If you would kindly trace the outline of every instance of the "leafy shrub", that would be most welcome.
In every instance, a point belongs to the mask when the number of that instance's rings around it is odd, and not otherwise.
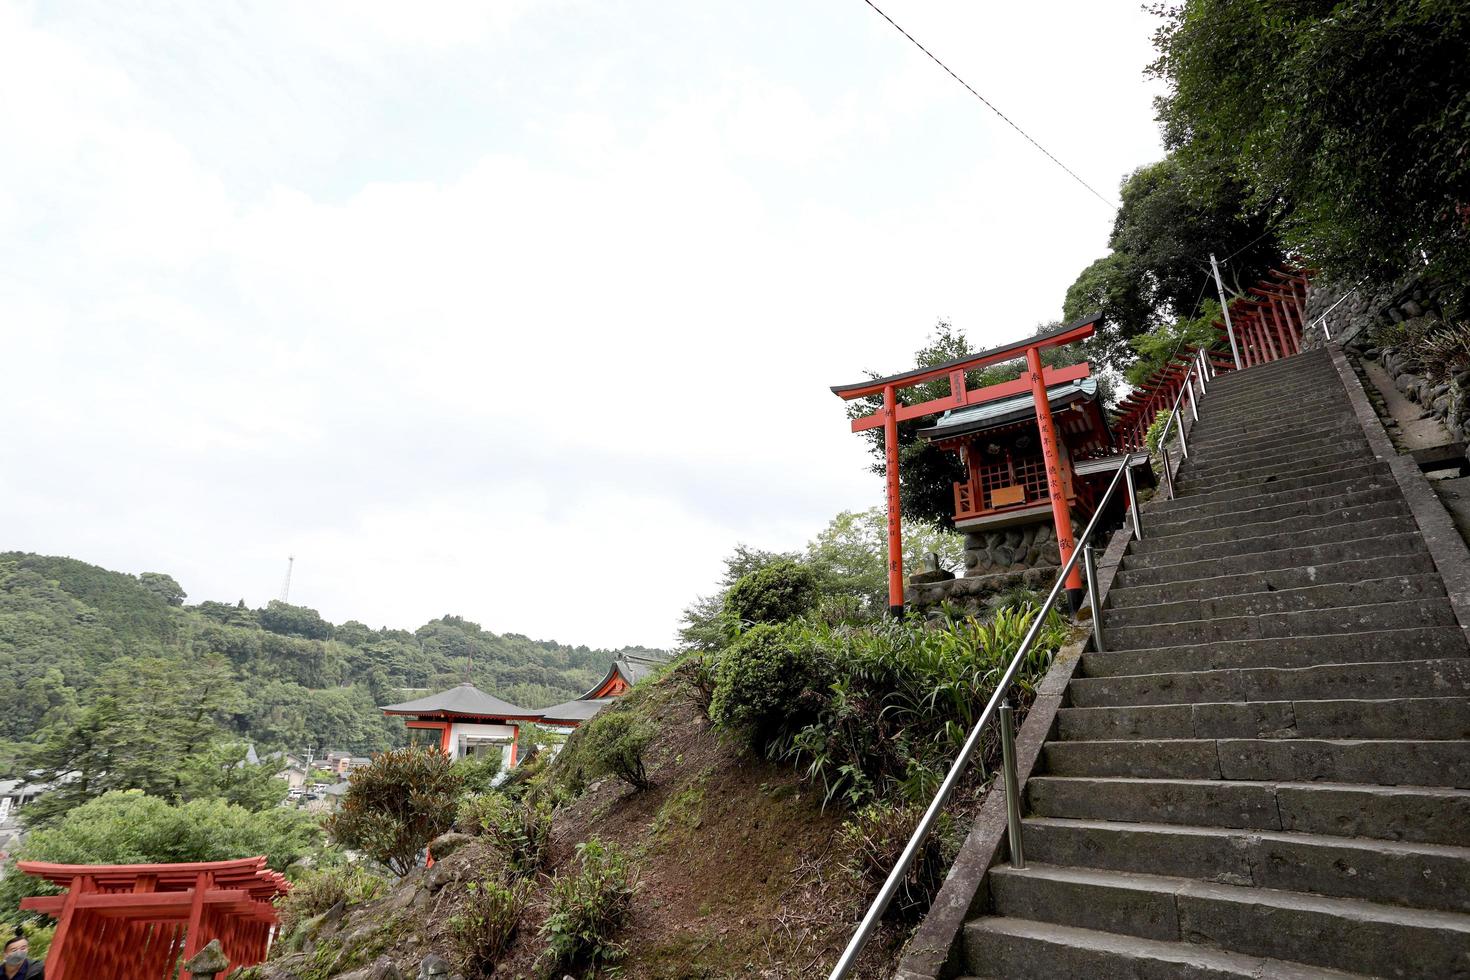
[[[546,861],[553,819],[552,807],[543,802],[531,800],[514,800],[499,794],[490,794],[462,801],[458,823],[463,832],[481,834],[489,838],[494,850],[504,859],[508,870],[519,876],[531,876],[542,869]]]
[[[491,879],[467,884],[463,904],[449,920],[451,942],[460,967],[471,976],[488,976],[513,940],[526,910],[533,887],[530,881],[519,879],[504,881]]]
[[[818,592],[818,577],[806,564],[784,559],[776,561],[742,577],[731,587],[725,598],[725,610],[739,622],[749,624],[767,624],[784,622],[804,614],[814,606]]]
[[[639,790],[651,788],[653,784],[647,774],[644,756],[655,731],[651,725],[630,711],[611,709],[600,713],[584,726],[581,735],[583,753],[586,760],[586,776],[593,778],[604,775],[616,776]]]
[[[381,753],[368,765],[354,771],[339,810],[324,821],[324,827],[337,843],[358,850],[383,864],[402,877],[415,868],[418,854],[430,841],[453,826],[461,778],[446,755],[437,748],[407,748]]]
[[[502,767],[502,760],[499,753],[492,752],[476,754],[453,762],[453,769],[460,778],[462,791],[471,794],[481,794],[490,792]]]
[[[794,722],[810,717],[813,703],[820,704],[820,698],[809,698],[809,692],[823,687],[823,672],[808,646],[789,642],[787,630],[777,626],[759,625],[747,630],[722,656],[715,673],[715,686],[710,707],[710,718],[717,724],[747,736],[753,745],[762,746],[779,737]]]
[[[1146,431],[1145,436],[1145,444],[1149,455],[1157,454],[1160,449],[1160,443],[1170,414],[1169,410],[1160,409]]]
[[[823,782],[827,801],[838,797],[855,806],[896,793],[910,803],[926,802],[971,730],[1035,617],[1035,606],[1016,609],[998,609],[986,623],[972,618],[948,621],[942,629],[929,628],[915,620],[889,621],[863,628],[831,628],[815,622],[787,630],[787,644],[811,649],[810,657],[824,659],[835,673],[827,700],[816,718],[772,744],[773,753],[806,764],[806,777]],[[1069,635],[1065,622],[1053,611],[1017,676],[1020,689],[1025,693],[1049,666],[1051,656]]]
[[[675,670],[677,676],[682,679],[696,708],[707,718],[710,716],[711,705],[716,683],[716,666],[718,659],[713,653],[697,651],[688,654],[680,660]]]
[[[326,912],[341,901],[349,905],[372,900],[381,896],[387,890],[387,881],[359,864],[308,872],[294,883],[290,892],[277,902],[280,918],[280,935],[289,936],[304,921]]]
[[[553,968],[563,968],[584,963],[591,972],[604,965],[615,963],[626,954],[625,948],[611,938],[630,916],[636,884],[623,851],[615,844],[605,844],[595,837],[577,846],[576,870],[553,879],[547,903],[548,914],[540,933],[549,943],[547,954]]]
[[[842,826],[842,841],[851,850],[847,868],[868,896],[875,896],[898,860],[913,834],[923,813],[923,807],[881,804],[871,804],[861,809]],[[889,906],[888,915],[908,919],[926,910],[942,883],[946,871],[942,844],[944,815],[914,859],[900,889]]]

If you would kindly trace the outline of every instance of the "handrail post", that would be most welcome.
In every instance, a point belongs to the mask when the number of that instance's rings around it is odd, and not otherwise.
[[[1124,461],[1125,478],[1134,534],[1135,539],[1142,539],[1140,512],[1140,506],[1137,495],[1131,468],[1131,454],[1127,454]]]
[[[1186,441],[1185,427],[1181,418],[1177,427],[1180,446],[1181,461],[1188,459],[1188,453]]]
[[[1007,812],[1007,820],[1011,868],[1025,869],[1017,770],[1015,755],[1013,709],[1008,698],[999,708],[999,721],[1001,732],[1004,778]]]
[[[1195,421],[1199,421],[1199,415],[1194,388],[1192,380],[1187,379],[1187,389],[1189,397],[1189,403],[1192,416]],[[1181,435],[1183,431],[1183,427],[1181,424]]]
[[[1102,614],[1100,607],[1095,550],[1092,544],[1088,543],[1084,547],[1084,567],[1086,572],[1095,652],[1106,652],[1103,635]]]
[[[1160,446],[1162,456],[1163,472],[1166,487],[1169,499],[1175,499],[1175,494],[1172,476],[1170,472],[1170,460],[1168,448],[1165,444]]]

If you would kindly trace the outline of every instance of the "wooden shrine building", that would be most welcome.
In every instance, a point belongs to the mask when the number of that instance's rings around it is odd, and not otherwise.
[[[503,769],[513,767],[517,760],[517,740],[521,724],[541,721],[541,713],[517,706],[482,691],[467,682],[444,691],[411,701],[381,707],[384,714],[406,716],[408,728],[437,732],[440,748],[454,760],[492,752],[500,754]]]
[[[63,894],[24,898],[20,908],[56,917],[57,924],[44,968],[49,980],[172,980],[181,959],[189,959],[211,940],[219,940],[231,970],[264,961],[278,918],[273,901],[291,888],[282,875],[267,868],[265,856],[230,861],[133,865],[68,865],[29,861],[18,862],[18,869],[64,889]]]
[[[957,454],[967,477],[954,485],[954,522],[957,530],[968,532],[1017,526],[1051,519],[1052,512],[1046,465],[1032,395],[1028,394],[946,411],[934,425],[919,431],[918,437]],[[1075,520],[1087,520],[1124,457],[1117,445],[1101,404],[1096,378],[1086,377],[1047,388],[1051,416],[1057,433],[1058,466],[1063,494]],[[1139,457],[1134,464],[1141,480],[1148,461]]]
[[[1074,551],[1073,507],[1084,487],[1078,480],[1070,448],[1053,417],[1053,391],[1065,400],[1065,412],[1081,411],[1075,434],[1079,451],[1091,444],[1101,444],[1103,432],[1096,431],[1101,415],[1095,404],[1096,387],[1089,392],[1076,384],[1090,378],[1090,366],[1085,363],[1056,368],[1042,365],[1041,351],[1083,341],[1095,333],[1101,314],[1095,314],[1017,342],[933,366],[830,389],[843,400],[869,399],[875,410],[850,422],[854,433],[881,427],[885,452],[889,566],[889,607],[894,614],[902,614],[904,602],[898,450],[899,422],[946,414],[953,421],[959,413],[976,408],[973,430],[958,421],[947,427],[944,418],[929,430],[958,451],[976,452],[968,478],[956,492],[957,512],[968,520],[1005,519],[1044,519],[1049,512],[1061,563],[1065,563]],[[987,367],[1024,358],[1023,374],[1017,380],[970,389],[968,374]],[[906,394],[921,384],[947,381],[948,395],[913,402]],[[1083,600],[1080,562],[1069,575],[1065,586],[1074,610]],[[1013,434],[979,441],[967,437],[991,431],[991,420],[997,420],[996,431],[1013,422],[1018,426]],[[1019,445],[1023,427],[1035,432],[1035,447]],[[1031,420],[1028,424],[1018,413],[1023,402],[1030,401]],[[1023,517],[1018,512],[1032,509],[1043,500],[1046,507]]]

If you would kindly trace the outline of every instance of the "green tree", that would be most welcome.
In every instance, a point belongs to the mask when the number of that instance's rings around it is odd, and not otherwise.
[[[30,832],[16,855],[16,859],[82,864],[160,863],[225,860],[264,855],[270,867],[280,871],[321,850],[323,838],[315,820],[308,814],[280,807],[256,812],[219,800],[198,800],[176,805],[138,791],[112,792],[81,804],[60,817],[54,826]],[[0,885],[0,912],[13,916],[22,896],[43,893],[44,884],[9,867]]]
[[[354,771],[339,810],[327,819],[323,827],[336,842],[366,854],[402,877],[415,868],[418,855],[432,839],[452,828],[456,814],[456,803],[461,787],[461,777],[446,755],[436,748],[409,748],[382,753],[366,766]]]
[[[1470,8],[1457,0],[1374,1],[1190,0],[1157,8],[1164,20],[1154,39],[1159,57],[1149,70],[1170,85],[1157,105],[1167,144],[1192,160],[1212,162],[1240,179],[1257,207],[1284,201],[1282,237],[1324,271],[1352,280],[1368,275],[1381,284],[1394,281],[1426,255],[1431,273],[1460,286],[1462,300],[1470,276],[1470,112]]]
[[[1244,184],[1218,162],[1174,155],[1134,171],[1121,186],[1121,203],[1109,241],[1110,252],[1084,269],[1066,292],[1062,317],[1069,320],[1101,309],[1106,324],[1090,348],[1095,358],[1113,369],[1124,371],[1133,362],[1137,347],[1129,342],[1151,331],[1199,316],[1203,298],[1216,292],[1208,257],[1213,253],[1226,260],[1221,269],[1227,288],[1235,294],[1253,284],[1282,259],[1281,247],[1272,230],[1279,208],[1274,201],[1252,203]]]
[[[59,782],[56,788],[26,808],[23,814],[30,823],[47,823],[83,802],[114,790],[137,790],[168,799],[187,799],[191,789],[202,790],[209,784],[188,778],[195,753],[207,753],[224,734],[219,719],[239,706],[239,691],[227,661],[217,656],[181,661],[154,657],[120,660],[100,677],[93,702],[79,713],[75,723],[56,727],[49,738],[35,750],[31,762],[47,779]]]
[[[301,606],[296,606],[277,600],[271,600],[266,608],[257,612],[257,617],[262,628],[274,633],[303,637],[307,639],[326,639],[332,635],[332,625],[326,622],[316,610]]]
[[[143,572],[138,577],[141,586],[172,606],[182,606],[187,594],[176,580],[167,574],[152,572]]]
[[[850,597],[867,613],[877,615],[886,611],[888,603],[887,581],[888,555],[886,514],[880,507],[859,512],[842,511],[806,546],[806,559],[820,577],[820,589],[824,594]],[[963,536],[951,531],[941,530],[928,523],[906,520],[902,524],[904,569],[919,567],[925,554],[936,553],[942,567],[952,570],[961,569],[963,560]]]

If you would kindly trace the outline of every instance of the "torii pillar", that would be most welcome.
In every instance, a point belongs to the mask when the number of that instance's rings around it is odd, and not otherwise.
[[[1029,390],[1033,396],[1061,562],[1065,566],[1075,550],[1070,511],[1061,474],[1062,456],[1046,390],[1051,386],[1090,376],[1090,367],[1085,363],[1057,369],[1043,367],[1039,351],[1086,339],[1095,333],[1102,314],[1096,314],[1026,340],[982,352],[943,364],[857,384],[831,387],[832,392],[845,400],[882,395],[882,406],[869,415],[852,420],[852,431],[859,432],[882,426],[884,434],[886,499],[887,503],[889,611],[894,617],[904,614],[904,594],[898,440],[898,422],[1017,395]],[[966,372],[1025,356],[1027,371],[1021,379],[972,390],[967,387]],[[899,405],[897,389],[947,377],[950,395],[912,405]],[[1065,584],[1073,612],[1080,608],[1083,595],[1081,567],[1073,567]]]

